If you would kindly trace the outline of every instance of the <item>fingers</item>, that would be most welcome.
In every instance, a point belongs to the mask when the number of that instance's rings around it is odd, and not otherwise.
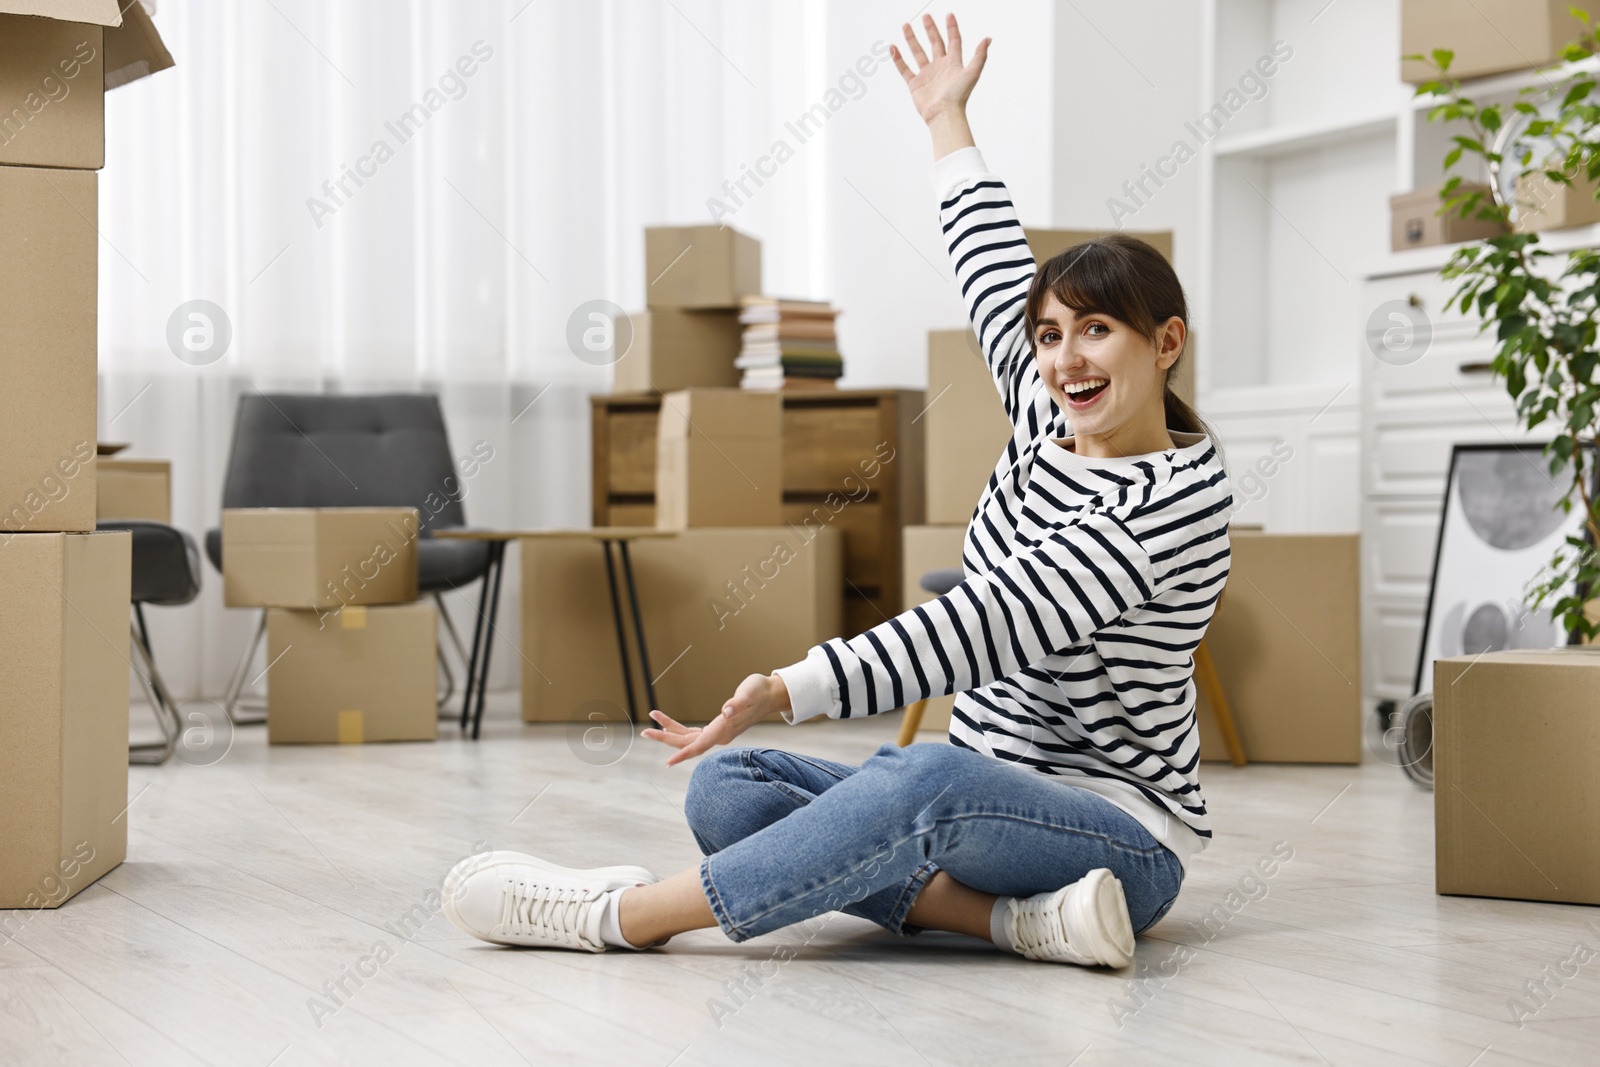
[[[913,58],[917,61],[919,69],[929,63],[929,59],[922,47],[909,23],[904,23],[903,32]]]
[[[665,763],[669,767],[702,754],[713,746],[713,741],[702,731],[699,735],[680,747],[678,751],[671,755]]]
[[[659,710],[651,710],[650,716],[665,727],[664,729],[647,728],[641,731],[642,737],[680,748],[698,735],[700,729],[689,729]]]
[[[947,16],[946,33],[949,53],[954,56],[956,62],[960,64],[960,59],[962,47],[962,42],[956,16],[952,13]]]
[[[991,39],[986,37],[979,44],[975,49],[972,60],[966,69],[976,78],[982,71],[986,62],[989,44]]]
[[[896,68],[904,80],[909,84],[915,76],[913,72],[906,63],[901,53],[895,46],[890,45],[890,54]]]
[[[935,19],[930,14],[924,14],[922,18],[924,29],[929,41],[929,48],[934,59],[942,58],[946,55],[945,43],[939,32]]]

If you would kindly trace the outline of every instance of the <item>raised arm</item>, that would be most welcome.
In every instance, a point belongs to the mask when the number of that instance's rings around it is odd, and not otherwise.
[[[903,26],[908,48],[919,67],[914,73],[899,50],[891,46],[891,56],[907,84],[914,104],[930,130],[935,160],[933,179],[939,205],[941,230],[972,325],[1008,415],[1016,426],[1040,385],[1027,335],[1023,314],[1026,296],[1037,268],[1005,185],[987,170],[973,140],[965,104],[986,62],[989,38],[979,42],[969,63],[962,64],[960,31],[954,15],[948,16],[945,41],[930,15],[921,20],[930,45],[925,53],[909,23]]]

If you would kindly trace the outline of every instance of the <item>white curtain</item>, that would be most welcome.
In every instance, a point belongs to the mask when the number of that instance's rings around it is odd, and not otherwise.
[[[100,436],[174,463],[174,523],[199,538],[217,522],[234,405],[244,391],[431,391],[441,396],[457,456],[486,440],[496,456],[466,487],[469,523],[519,526],[588,523],[588,395],[608,388],[609,371],[580,362],[565,343],[567,318],[580,303],[601,297],[633,310],[644,299],[643,226],[710,221],[707,201],[771,146],[784,121],[802,113],[827,89],[827,8],[823,3],[734,0],[161,0],[155,20],[178,66],[110,94],[107,104],[107,162],[101,182]],[[768,292],[829,295],[824,145],[817,142],[739,207],[732,224],[763,239]],[[202,600],[185,608],[151,612],[157,656],[179,697],[217,696],[248,635],[254,614],[222,608],[219,576],[207,565]],[[179,361],[168,343],[168,320],[179,306],[200,298],[221,307],[233,334],[226,355],[206,367]],[[508,573],[492,685],[517,684],[518,581]],[[476,603],[461,596],[450,609],[464,627]]]

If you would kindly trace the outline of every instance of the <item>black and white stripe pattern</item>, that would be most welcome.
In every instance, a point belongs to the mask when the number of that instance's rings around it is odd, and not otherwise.
[[[927,696],[957,693],[950,741],[1093,789],[1131,813],[1185,860],[1211,833],[1199,785],[1192,654],[1206,630],[1229,570],[1228,521],[1234,502],[1220,457],[1207,436],[1173,432],[1174,450],[1109,460],[1086,459],[1054,442],[1070,434],[1070,425],[1040,380],[1026,332],[1023,304],[1036,267],[1006,190],[970,148],[943,158],[935,169],[944,234],[969,314],[1015,431],[974,511],[962,550],[966,580],[956,589],[849,640],[835,639],[813,649],[804,662],[780,671],[791,691],[791,722],[822,713],[845,719],[895,709]]]

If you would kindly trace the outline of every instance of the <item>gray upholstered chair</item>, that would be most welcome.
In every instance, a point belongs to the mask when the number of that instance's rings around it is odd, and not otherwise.
[[[134,666],[162,732],[162,741],[130,744],[130,763],[160,764],[171,756],[183,726],[179,711],[158,670],[145,619],[144,605],[177,606],[193,602],[201,589],[201,568],[198,551],[190,535],[169,525],[155,521],[103,519],[97,524],[98,530],[128,531],[131,535],[131,599],[133,618],[131,625],[132,646],[142,666]]]
[[[488,546],[481,542],[433,539],[433,530],[465,525],[460,474],[456,468],[438,398],[420,394],[349,395],[267,394],[256,391],[240,396],[223,491],[222,508],[293,507],[417,507],[422,531],[418,541],[419,593],[435,597],[450,640],[463,664],[468,657],[444,607],[442,593],[480,579],[487,568]],[[233,720],[252,659],[266,632],[264,613],[231,679],[224,705]],[[225,568],[220,529],[210,529],[205,538],[206,555],[220,572]],[[439,657],[447,682],[442,704],[454,690],[454,677],[444,656]]]

